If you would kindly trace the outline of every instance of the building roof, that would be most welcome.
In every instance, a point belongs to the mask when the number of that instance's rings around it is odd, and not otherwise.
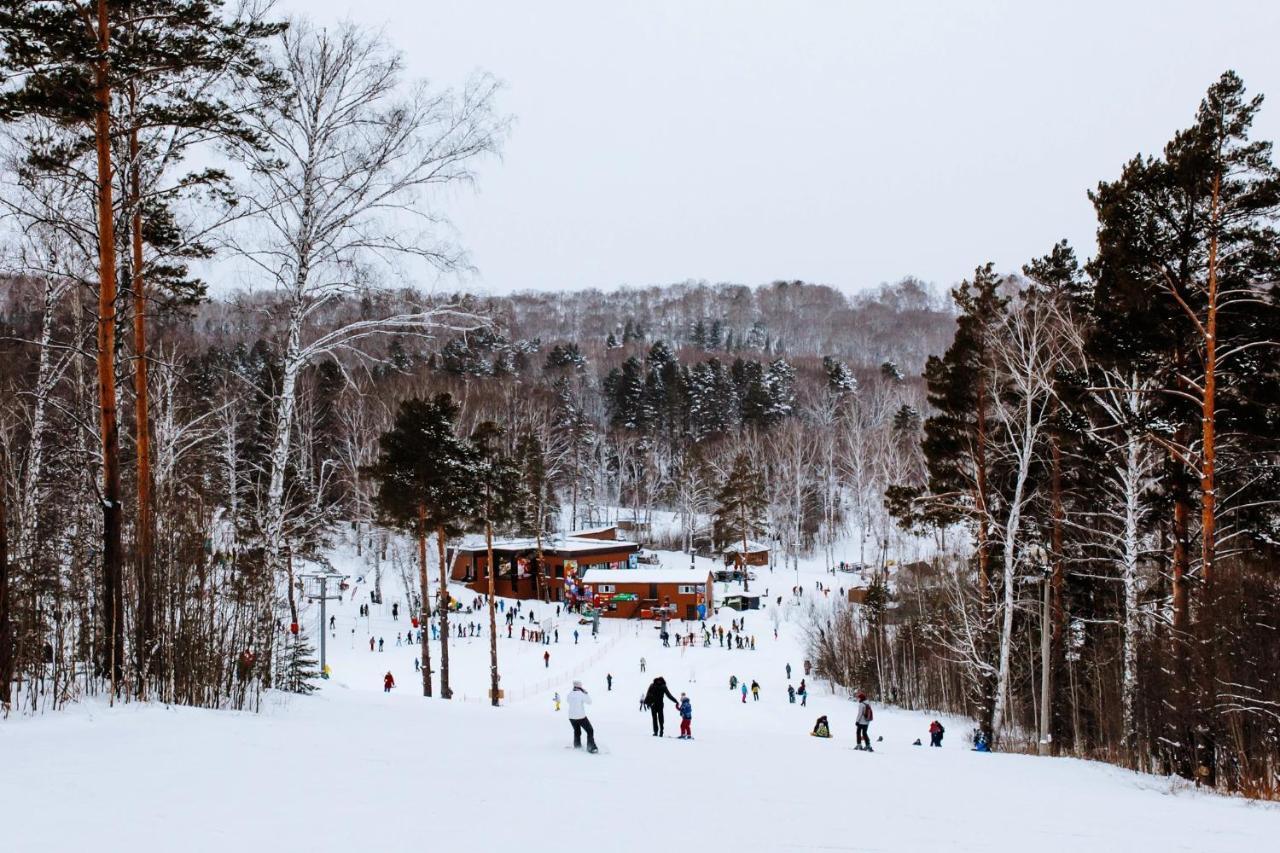
[[[670,583],[687,584],[706,584],[709,572],[702,570],[663,568],[638,568],[636,569],[589,569],[582,575],[582,582],[588,584],[666,584]]]
[[[640,549],[639,543],[622,540],[611,540],[569,537],[543,538],[542,543],[542,551],[567,554],[581,553],[609,552]],[[531,537],[526,538],[495,538],[493,544],[494,550],[503,552],[533,550],[537,549],[537,540]],[[465,537],[454,548],[460,552],[486,552],[486,544],[483,536],[473,534]]]
[[[760,553],[770,551],[768,546],[748,539],[747,544],[747,553]],[[742,552],[741,542],[727,546],[723,549],[722,553],[727,554],[739,553]]]

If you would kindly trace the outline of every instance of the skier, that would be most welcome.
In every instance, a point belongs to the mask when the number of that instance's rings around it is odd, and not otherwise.
[[[395,686],[395,682],[392,674],[389,670],[384,677],[384,692],[389,693]]]
[[[807,688],[805,680],[803,677],[797,692],[801,699],[801,706],[803,707],[807,706]]]
[[[384,639],[380,637],[378,640],[378,651],[381,652],[383,651]]]
[[[665,680],[661,675],[653,680],[645,696],[645,703],[650,710],[654,736],[664,737],[664,707],[662,701],[664,696],[678,706],[678,702],[668,689]]]
[[[329,626],[331,630],[335,628],[336,624],[336,616],[330,615],[330,622]]]
[[[945,729],[938,720],[934,720],[929,727],[929,731],[931,738],[930,747],[941,747]]]
[[[549,651],[545,651],[543,656],[544,660],[544,668],[549,668],[549,661],[550,655]]]
[[[582,686],[581,681],[574,681],[572,689],[568,696],[569,711],[568,716],[574,732],[574,749],[581,748],[581,733],[585,730],[587,738],[587,752],[596,753],[598,749],[594,740],[594,732],[586,714],[585,706],[591,703],[591,698]]]
[[[787,663],[785,668],[788,681],[791,679],[792,669],[790,663]]]
[[[754,679],[751,684],[751,690],[753,698],[753,701],[758,701],[760,693],[760,687],[758,683]]]
[[[856,749],[868,751],[873,751],[868,733],[869,726],[873,719],[873,711],[865,693],[860,691],[857,695],[859,710],[855,721],[856,735]]]
[[[678,704],[678,708],[681,719],[679,739],[692,739],[691,731],[692,709],[690,701],[686,694],[682,692]]]
[[[795,704],[796,691],[794,686],[789,684],[787,690],[790,704]]]
[[[639,662],[640,666],[640,670],[643,674],[646,670],[646,661],[644,657],[641,657]]]
[[[741,698],[742,703],[744,704],[747,702],[748,688],[748,684],[743,680],[740,684]]]
[[[421,668],[419,658],[415,656],[414,660],[415,672],[420,672]]]
[[[611,673],[608,673],[606,677],[607,686],[607,690],[610,691],[612,690],[612,681],[613,681]]]
[[[738,680],[736,675],[731,675],[729,682],[729,686],[731,691],[736,689],[738,685]]]
[[[576,628],[573,633],[574,641],[574,645],[578,644],[579,640],[579,633]]]

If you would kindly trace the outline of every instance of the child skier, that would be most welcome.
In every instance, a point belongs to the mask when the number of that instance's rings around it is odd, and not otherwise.
[[[686,694],[681,692],[678,707],[681,719],[679,739],[692,739],[691,728],[692,710],[691,703]]]
[[[554,709],[557,713],[560,709],[561,701],[558,691],[556,691],[553,696]]]
[[[855,721],[856,735],[856,749],[868,751],[873,751],[867,730],[873,718],[873,711],[865,693],[860,692],[856,695],[859,703],[859,710]]]
[[[384,692],[389,693],[395,686],[395,682],[392,674],[389,670],[384,677]]]

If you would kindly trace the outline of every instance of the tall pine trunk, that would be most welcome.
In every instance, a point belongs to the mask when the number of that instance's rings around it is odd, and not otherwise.
[[[107,648],[106,668],[110,679],[112,697],[117,696],[123,672],[124,634],[122,551],[123,509],[121,499],[116,381],[115,376],[117,275],[116,269],[110,126],[111,91],[109,60],[109,24],[107,0],[97,0],[97,57],[94,61],[95,138],[97,174],[97,221],[99,256],[99,289],[97,331],[97,368],[102,466],[103,552],[103,623]]]
[[[452,692],[449,686],[449,663],[448,650],[449,630],[448,626],[449,598],[447,584],[448,576],[446,563],[446,534],[444,526],[440,525],[437,529],[440,575],[440,586],[437,604],[437,610],[439,614],[441,641],[441,697],[449,700],[452,696]]]
[[[1202,443],[1200,479],[1201,514],[1201,605],[1197,620],[1198,658],[1200,666],[1196,729],[1200,735],[1197,775],[1210,787],[1216,786],[1217,755],[1216,666],[1217,603],[1215,595],[1216,567],[1216,409],[1218,314],[1218,232],[1221,202],[1221,168],[1213,177],[1210,213],[1210,237],[1208,250],[1207,300],[1203,334],[1205,343],[1201,433]]]
[[[486,539],[488,578],[488,608],[490,635],[490,659],[491,703],[495,708],[499,705],[499,677],[497,647],[496,605],[496,589],[492,524],[486,520]]]
[[[417,530],[420,591],[419,626],[421,630],[421,644],[423,691],[424,697],[432,697],[431,668],[428,621],[430,616],[429,599],[430,589],[428,577],[427,556],[426,509],[421,503],[418,508],[418,523]]]
[[[149,419],[149,404],[146,323],[147,302],[144,272],[138,130],[135,124],[129,131],[130,190],[132,272],[131,279],[134,306],[133,329],[135,364],[134,372],[137,511],[137,586],[136,641],[137,673],[139,696],[145,698],[155,640],[154,559],[153,553],[154,521],[152,501],[151,438]],[[131,103],[136,97],[131,87],[130,95]]]
[[[12,667],[13,659],[13,631],[11,625],[10,598],[10,584],[8,554],[8,534],[5,486],[0,482],[0,712],[7,712],[11,702]],[[4,469],[4,450],[0,446],[0,470]]]

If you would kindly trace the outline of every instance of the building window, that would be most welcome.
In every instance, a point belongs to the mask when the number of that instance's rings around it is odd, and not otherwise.
[[[614,593],[616,590],[616,586],[612,584],[599,584],[596,590],[600,593]]]
[[[678,588],[678,593],[682,595],[691,595],[701,593],[701,585],[680,585]]]

